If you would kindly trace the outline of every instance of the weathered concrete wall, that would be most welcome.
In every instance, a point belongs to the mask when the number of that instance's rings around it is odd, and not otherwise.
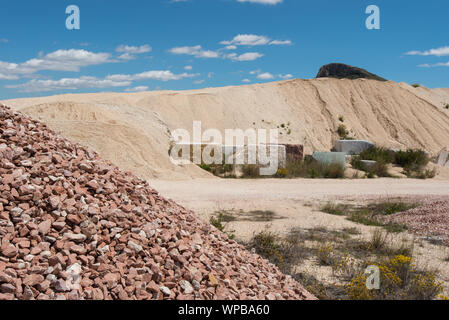
[[[304,158],[304,146],[302,145],[284,144],[284,145],[286,149],[286,157],[287,161],[294,161],[303,160]]]
[[[334,148],[336,152],[342,152],[348,155],[357,155],[366,150],[374,146],[374,144],[368,141],[362,140],[337,140],[334,145]]]
[[[314,152],[312,156],[314,159],[321,163],[326,164],[339,164],[343,167],[347,166],[346,165],[346,154],[342,152]]]

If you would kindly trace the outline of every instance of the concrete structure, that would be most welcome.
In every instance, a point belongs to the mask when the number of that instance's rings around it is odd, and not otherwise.
[[[304,146],[302,145],[284,144],[284,145],[286,149],[286,157],[287,161],[294,161],[303,160],[304,158]]]
[[[258,145],[246,145],[242,147],[237,147],[237,151],[234,156],[234,161],[239,157],[243,157],[244,164],[248,164],[248,156],[250,151],[255,151],[256,163],[254,164],[259,164],[259,152],[263,152],[266,157],[270,158],[270,150],[273,146],[277,149],[278,155],[278,168],[282,168],[286,166],[287,156],[286,149],[285,145],[265,145],[262,144]],[[260,148],[265,148],[265,150],[260,150]]]
[[[342,167],[346,167],[346,154],[342,152],[314,152],[312,156],[313,158],[314,159],[321,163],[326,164],[340,164]]]
[[[376,146],[372,143],[364,140],[337,140],[334,145],[334,148],[336,152],[342,152],[346,154],[347,155],[357,155],[366,150],[370,148]]]
[[[370,170],[377,162],[372,160],[361,160],[361,162],[363,165],[363,166],[366,170]]]
[[[437,164],[441,166],[449,166],[449,151],[448,151],[445,149],[443,149],[440,153],[437,160]]]
[[[186,161],[187,162],[195,162],[194,155],[196,152],[197,160],[201,160],[196,164],[200,164],[204,158],[203,154],[204,152],[208,153],[209,157],[214,157],[216,152],[221,152],[221,155],[217,154],[217,158],[220,157],[222,164],[243,164],[235,161],[240,157],[244,164],[259,164],[259,152],[268,157],[267,162],[270,158],[270,149],[273,147],[277,148],[279,168],[286,167],[287,157],[286,146],[281,144],[277,145],[265,145],[267,144],[238,146],[214,144],[204,144],[182,143],[178,143],[173,146],[169,153],[173,152],[173,156]],[[303,154],[297,151],[302,148],[293,148],[296,152],[294,156],[299,158]],[[252,156],[254,157],[250,163],[248,156],[250,151],[254,152]],[[264,150],[259,148],[266,148]]]

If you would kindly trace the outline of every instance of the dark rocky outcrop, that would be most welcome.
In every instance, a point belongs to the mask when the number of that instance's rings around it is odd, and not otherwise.
[[[332,63],[321,67],[317,75],[317,78],[321,78],[326,77],[330,78],[347,79],[357,79],[362,78],[375,80],[382,81],[387,81],[387,80],[369,72],[363,69],[339,63]]]

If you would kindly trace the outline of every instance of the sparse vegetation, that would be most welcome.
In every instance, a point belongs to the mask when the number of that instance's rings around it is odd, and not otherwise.
[[[282,271],[290,275],[302,284],[307,290],[315,295],[320,299],[387,300],[403,300],[418,299],[423,300],[438,299],[445,299],[442,295],[443,284],[437,280],[436,272],[418,267],[414,264],[412,256],[413,250],[413,243],[403,243],[399,246],[394,245],[390,238],[391,234],[377,228],[368,241],[358,240],[347,237],[337,236],[338,232],[324,228],[293,230],[290,235],[284,238],[267,231],[256,234],[247,246],[278,266]],[[312,259],[318,266],[331,267],[333,276],[339,281],[333,284],[322,282],[313,275],[304,271],[298,273],[296,267],[305,259]],[[380,290],[369,290],[366,285],[367,277],[366,270],[367,266],[376,266],[380,271]],[[305,240],[311,241],[317,245],[305,245]]]
[[[419,269],[413,263],[412,257],[402,255],[398,255],[373,264],[380,270],[380,286],[379,290],[369,290],[366,285],[367,278],[364,267],[360,270],[359,274],[346,285],[346,292],[349,299],[354,300],[431,300],[436,299],[443,289],[443,284],[436,280],[435,272]]]
[[[421,87],[421,85],[417,83],[415,83],[411,85],[413,86],[411,87],[417,88]]]
[[[338,215],[342,216],[345,215],[346,211],[348,210],[348,206],[341,204],[337,204],[330,202],[329,201],[326,205],[321,208],[321,211],[330,214],[334,215]]]
[[[367,172],[367,177],[372,177],[376,176],[381,177],[389,177],[391,176],[388,171],[388,164],[391,164],[399,166],[403,168],[403,172],[407,177],[412,178],[426,179],[435,177],[436,173],[436,170],[425,169],[430,160],[429,156],[424,150],[419,150],[409,149],[405,151],[394,151],[379,147],[373,147],[364,151],[358,156],[353,157],[351,164],[352,164],[353,168]],[[368,169],[361,160],[369,160],[376,161],[376,163]]]
[[[227,233],[227,234],[231,240],[235,238],[235,234],[232,232],[225,232],[226,224],[223,223],[227,222],[225,223],[232,221],[232,219],[229,219],[229,216],[222,212],[219,212],[217,216],[215,217],[213,216],[210,218],[210,222],[212,226],[223,232]]]
[[[249,244],[247,244],[248,248],[255,250],[255,252],[264,257],[279,267],[281,271],[287,274],[292,274],[296,265],[297,265],[311,254],[309,251],[297,238],[291,237],[284,239],[271,232],[264,231],[255,235]]]
[[[338,164],[333,163],[327,164],[320,163],[314,159],[310,157],[306,157],[306,159],[302,160],[291,161],[287,163],[286,167],[278,171],[278,177],[295,178],[299,177],[306,178],[326,178],[333,179],[344,178],[345,168]]]
[[[379,221],[378,217],[384,215],[390,215],[398,212],[402,212],[417,207],[418,205],[414,203],[407,203],[399,201],[387,201],[385,202],[375,202],[362,207],[357,207],[341,204],[327,203],[323,208],[322,206],[321,211],[331,214],[347,216],[348,220],[365,225],[383,227],[391,232],[401,232],[406,230],[406,226],[394,223],[384,224]]]

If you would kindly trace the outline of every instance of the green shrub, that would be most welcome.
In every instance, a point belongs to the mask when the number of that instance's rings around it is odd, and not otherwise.
[[[253,236],[252,240],[247,245],[247,249],[253,249],[260,255],[279,267],[281,271],[287,274],[292,274],[296,266],[305,258],[309,255],[309,249],[302,244],[304,243],[297,238],[291,237],[284,239],[269,231],[263,231]]]
[[[331,163],[327,164],[323,163],[320,163],[311,157],[307,157],[307,158],[303,160],[289,161],[286,166],[285,171],[285,177],[292,178],[300,177],[305,178],[327,178],[331,179],[344,178],[345,167],[335,163]]]
[[[343,204],[337,204],[330,202],[329,201],[326,205],[321,208],[321,211],[326,213],[334,215],[338,215],[343,216],[348,209],[348,206],[347,206]]]
[[[344,139],[348,136],[349,132],[344,124],[340,124],[338,127],[337,132],[338,136],[342,139]]]
[[[411,85],[415,88],[417,88],[421,87],[421,85],[417,83]]]
[[[358,170],[365,171],[368,178],[374,178],[375,176],[382,177],[391,177],[391,176],[388,171],[388,165],[386,161],[381,158],[378,159],[380,160],[373,160],[377,162],[369,168],[362,162],[362,160],[361,156],[354,156],[351,161],[352,167]],[[367,160],[371,160],[373,159],[365,159]]]
[[[256,165],[251,165],[247,164],[249,165],[244,165],[242,168],[242,177],[245,178],[259,178],[260,176],[260,166]]]
[[[210,165],[202,164],[198,166],[200,166],[200,169],[201,167],[204,171],[205,170],[209,172],[212,172],[212,169]]]
[[[446,104],[445,108],[448,109],[449,109],[449,104]]]
[[[395,152],[385,148],[374,146],[360,153],[360,159],[364,160],[383,161],[386,163],[394,163],[395,161]]]
[[[428,164],[430,160],[428,154],[422,150],[417,150],[409,149],[406,151],[398,151],[395,156],[395,164],[400,166],[407,170],[418,171],[423,168]]]

